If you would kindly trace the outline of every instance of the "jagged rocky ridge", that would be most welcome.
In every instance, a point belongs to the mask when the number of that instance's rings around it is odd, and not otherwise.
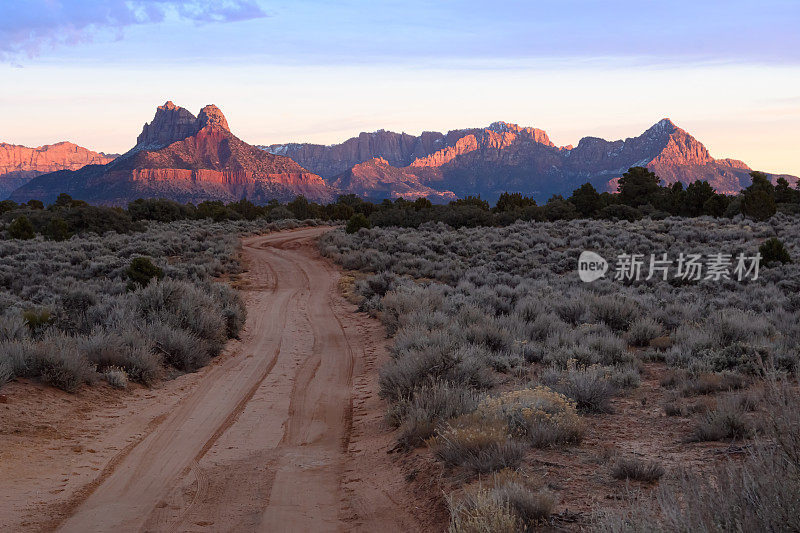
[[[274,198],[285,201],[301,194],[315,201],[327,202],[334,199],[336,191],[326,184],[322,178],[308,171],[289,158],[268,153],[244,142],[231,133],[224,115],[216,106],[210,105],[203,108],[197,116],[171,102],[158,107],[152,121],[144,126],[135,146],[129,151],[110,163],[103,165],[88,165],[76,171],[63,171],[39,176],[12,193],[11,200],[24,201],[33,198],[51,202],[62,192],[93,203],[123,205],[140,197],[157,197],[196,203],[206,200],[236,201],[245,197],[260,204]]]
[[[727,159],[714,159],[699,141],[667,119],[663,119],[639,136],[611,142],[595,137],[584,137],[577,146],[556,147],[542,130],[497,121],[486,128],[455,130],[447,133],[425,132],[418,136],[384,131],[365,133],[337,145],[289,144],[261,147],[272,153],[287,156],[336,185],[363,196],[371,196],[379,188],[383,190],[406,189],[410,183],[419,191],[430,189],[448,195],[452,193],[460,197],[478,194],[492,201],[503,192],[523,192],[545,202],[552,194],[568,195],[581,184],[589,182],[602,191],[615,189],[617,177],[633,166],[648,166],[669,184],[679,181],[687,184],[699,179],[708,181],[718,192],[733,194],[750,184],[750,169],[744,162]],[[402,184],[392,188],[390,181],[402,178]],[[792,183],[798,179],[792,176],[785,176]]]

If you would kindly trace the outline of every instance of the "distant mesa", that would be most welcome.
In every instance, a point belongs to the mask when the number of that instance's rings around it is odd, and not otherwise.
[[[33,148],[19,145],[0,143],[0,200],[8,197],[14,190],[40,175],[61,170],[76,170],[88,164],[105,164],[113,160],[118,154],[105,154],[92,151],[69,142],[60,142],[55,144],[41,146]]]

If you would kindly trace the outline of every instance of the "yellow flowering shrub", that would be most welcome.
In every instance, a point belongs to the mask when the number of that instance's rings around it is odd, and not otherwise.
[[[437,435],[426,441],[440,460],[451,466],[462,465],[476,472],[494,472],[508,467],[515,468],[520,464],[527,446],[541,447],[553,444],[576,443],[581,440],[583,428],[574,402],[547,387],[540,386],[507,392],[495,397],[488,397],[481,401],[474,412],[457,417],[437,431]]]
[[[555,443],[575,443],[580,441],[583,433],[582,424],[578,415],[575,402],[545,386],[510,391],[495,397],[487,397],[479,405],[475,414],[485,420],[504,422],[509,435],[516,438],[525,438],[535,446],[543,446]]]

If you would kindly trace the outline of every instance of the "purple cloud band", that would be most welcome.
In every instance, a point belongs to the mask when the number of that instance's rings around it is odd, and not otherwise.
[[[88,2],[84,0],[27,0],[23,2],[12,2],[10,6],[4,6],[0,18],[0,59],[10,61],[26,56],[31,57],[38,55],[42,50],[60,45],[67,45],[90,41],[103,32],[119,33],[127,26],[158,23],[168,19],[190,21],[198,23],[222,23],[254,19],[267,16],[265,11],[253,0],[113,0],[101,2]]]

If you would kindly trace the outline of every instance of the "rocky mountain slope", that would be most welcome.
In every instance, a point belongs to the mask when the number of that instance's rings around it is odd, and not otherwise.
[[[224,115],[216,106],[210,105],[203,108],[197,117],[185,109],[168,102],[158,107],[152,122],[145,124],[134,148],[106,165],[90,165],[76,171],[61,171],[37,177],[11,194],[11,200],[22,201],[34,198],[50,203],[61,192],[95,203],[122,205],[141,197],[161,197],[183,202],[200,202],[206,200],[234,201],[245,198],[257,203],[264,203],[270,199],[289,200],[300,194],[317,201],[327,202],[334,199],[336,191],[327,185],[322,178],[308,171],[289,158],[268,153],[244,142],[231,133]]]
[[[391,165],[383,158],[375,158],[368,161],[357,164],[350,169],[340,174],[331,181],[332,186],[344,192],[353,192],[364,198],[376,201],[386,198],[396,198],[400,197],[410,200],[425,197],[436,203],[446,203],[458,198],[452,191],[439,191],[422,184],[420,178],[411,171],[404,168],[398,168]]]
[[[11,192],[28,182],[36,176],[61,170],[76,170],[90,164],[105,164],[113,160],[118,154],[105,154],[92,151],[69,142],[61,142],[55,144],[42,146],[34,148],[4,143],[0,143],[0,200],[7,198]]]
[[[375,194],[375,183],[381,183],[381,190],[405,189],[411,182],[416,188],[423,187],[460,196],[479,194],[491,201],[507,190],[533,195],[542,202],[554,194],[568,195],[587,180],[600,190],[613,190],[618,177],[632,166],[648,166],[667,183],[681,182],[687,184],[699,179],[708,181],[718,192],[733,194],[750,184],[750,168],[741,161],[713,158],[700,142],[667,119],[663,119],[640,135],[626,140],[610,141],[594,137],[584,137],[576,146],[556,147],[543,131],[498,121],[483,129],[454,130],[447,133],[426,132],[418,136],[381,131],[363,134],[337,145],[289,144],[262,147],[271,153],[287,156],[339,186],[363,196]],[[392,178],[402,181],[393,188],[389,185]],[[377,159],[385,162],[364,164]],[[798,178],[785,176],[792,183]]]

